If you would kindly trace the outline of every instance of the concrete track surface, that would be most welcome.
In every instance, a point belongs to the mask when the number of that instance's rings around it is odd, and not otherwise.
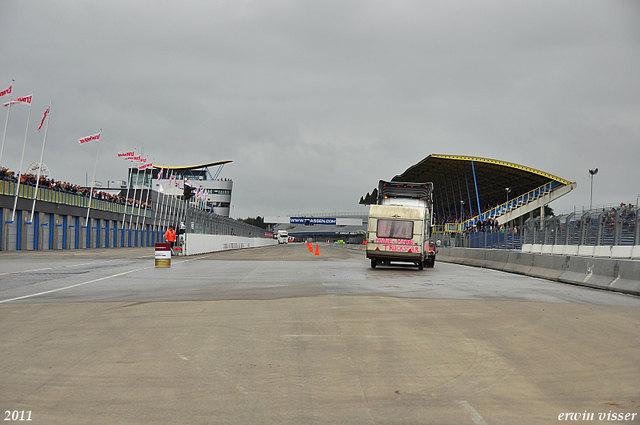
[[[499,425],[556,423],[579,414],[582,423],[610,423],[614,413],[617,423],[640,423],[640,298],[579,287],[495,271],[437,262],[434,269],[399,266],[371,268],[362,251],[320,245],[318,257],[301,243],[172,259],[171,268],[154,268],[154,249],[126,249],[0,253],[0,409],[7,424],[22,417],[34,424],[411,424]]]

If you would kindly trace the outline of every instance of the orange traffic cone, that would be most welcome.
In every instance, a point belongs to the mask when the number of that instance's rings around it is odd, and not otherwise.
[[[315,254],[315,256],[319,256],[320,255],[319,252],[318,244],[316,242],[316,248],[314,256]]]

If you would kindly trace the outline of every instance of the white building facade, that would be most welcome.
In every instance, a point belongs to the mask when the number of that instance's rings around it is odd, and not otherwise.
[[[203,208],[218,215],[228,217],[230,216],[233,183],[231,179],[218,177],[223,165],[232,161],[220,161],[212,163],[183,167],[153,165],[153,167],[142,172],[136,173],[137,169],[130,169],[129,179],[132,188],[150,187],[157,192],[167,195],[182,197],[186,178],[196,193],[206,193],[206,200],[193,198],[191,202],[199,204]],[[216,172],[212,174],[208,168],[217,166]]]

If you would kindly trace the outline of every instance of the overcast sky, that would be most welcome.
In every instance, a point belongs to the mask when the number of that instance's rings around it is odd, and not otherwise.
[[[234,180],[232,216],[237,218],[319,212],[364,210],[357,202],[382,179],[390,179],[431,154],[473,155],[526,165],[578,183],[578,189],[550,205],[558,214],[589,205],[589,168],[599,167],[594,180],[594,204],[635,202],[640,190],[640,0],[438,1],[213,1],[158,1],[0,0],[0,91],[13,83],[15,97],[35,93],[23,169],[40,157],[44,131],[35,132],[45,109],[53,102],[44,161],[55,179],[81,184],[93,173],[96,144],[80,145],[77,139],[102,131],[96,181],[125,179],[128,162],[117,158],[117,151],[138,149],[158,164],[181,166],[230,159],[220,176]],[[2,166],[19,170],[28,106],[17,105],[11,111]]]

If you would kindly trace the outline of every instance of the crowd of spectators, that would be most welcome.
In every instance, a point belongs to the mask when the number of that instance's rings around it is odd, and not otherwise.
[[[606,229],[613,230],[616,225],[616,218],[618,218],[618,222],[624,226],[635,226],[637,216],[636,205],[621,203],[619,207],[613,207],[609,210],[603,209],[602,214],[602,222]]]
[[[45,189],[89,197],[92,188],[88,188],[66,182],[58,181],[41,176],[38,185],[41,189]],[[151,204],[144,202],[140,203],[139,199],[127,198],[118,194],[114,194],[94,189],[92,197],[96,199],[130,206],[143,208],[149,210],[151,209]],[[12,182],[17,182],[18,177],[15,172],[11,171],[4,167],[0,167],[0,180]],[[20,176],[20,184],[35,186],[38,181],[38,176],[31,174],[24,174]]]

